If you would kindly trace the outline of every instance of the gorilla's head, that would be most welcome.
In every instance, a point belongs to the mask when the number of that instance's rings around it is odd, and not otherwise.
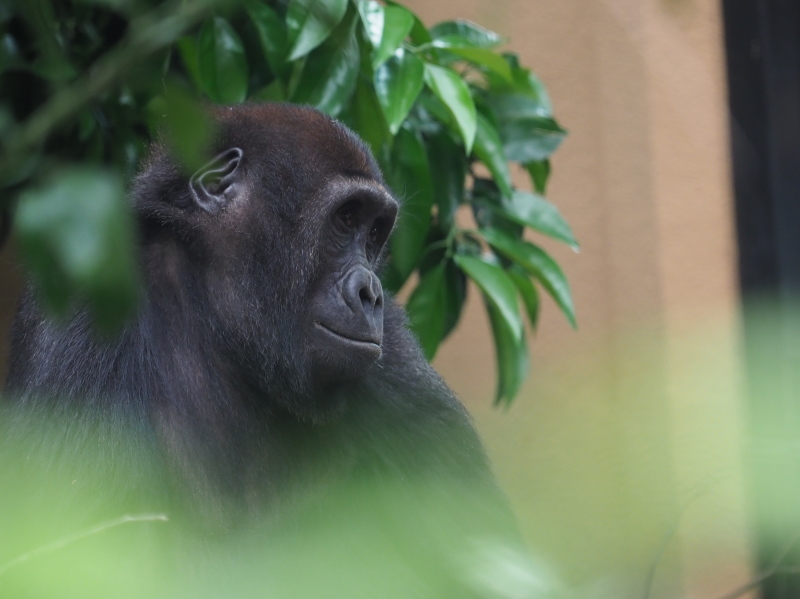
[[[317,417],[335,409],[332,392],[358,381],[382,357],[384,296],[377,273],[399,209],[367,147],[345,126],[312,109],[278,103],[217,108],[212,112],[217,131],[209,162],[192,175],[182,172],[164,144],[155,147],[135,183],[134,196],[142,230],[146,273],[158,271],[162,280],[149,283],[167,301],[199,305],[209,354],[225,368],[234,369],[257,396],[266,394],[300,416]],[[171,297],[165,297],[164,286],[169,285]]]

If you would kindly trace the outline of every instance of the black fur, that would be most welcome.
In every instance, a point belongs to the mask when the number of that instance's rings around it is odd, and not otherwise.
[[[96,337],[86,312],[79,310],[64,324],[51,323],[37,308],[34,291],[27,291],[14,324],[6,400],[12,423],[42,412],[52,419],[43,445],[55,453],[68,453],[92,436],[107,456],[130,451],[129,444],[116,441],[119,430],[136,441],[151,469],[132,466],[139,461],[120,455],[113,462],[131,465],[130,471],[112,478],[122,494],[143,480],[167,480],[172,493],[200,520],[227,527],[244,518],[280,519],[305,505],[325,506],[331,488],[367,481],[401,486],[412,499],[414,484],[434,483],[453,493],[452,505],[502,504],[482,447],[466,411],[424,357],[408,328],[403,309],[386,297],[380,358],[357,377],[317,380],[308,343],[309,303],[334,260],[327,236],[330,197],[324,196],[334,178],[383,188],[379,168],[362,142],[342,125],[311,109],[282,105],[253,105],[214,109],[218,138],[209,156],[240,147],[242,154],[236,199],[218,211],[199,207],[190,190],[189,179],[163,146],[155,146],[133,185],[132,195],[140,229],[141,266],[145,287],[139,314],[113,341]]]

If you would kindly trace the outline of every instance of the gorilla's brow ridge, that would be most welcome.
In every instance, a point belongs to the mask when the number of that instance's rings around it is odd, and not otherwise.
[[[347,175],[340,175],[331,180],[326,187],[327,192],[337,195],[351,195],[355,192],[364,191],[370,191],[380,193],[393,201],[397,201],[392,192],[382,183],[369,176],[365,176],[361,174],[352,175],[348,173]]]

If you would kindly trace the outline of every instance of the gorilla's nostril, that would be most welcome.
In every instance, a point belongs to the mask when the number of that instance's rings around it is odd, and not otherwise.
[[[362,287],[359,293],[359,296],[362,302],[365,306],[369,305],[373,305],[375,303],[375,299],[370,289],[366,287]]]

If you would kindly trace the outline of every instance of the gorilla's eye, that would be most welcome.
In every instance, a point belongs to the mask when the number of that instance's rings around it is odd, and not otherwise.
[[[382,217],[375,220],[367,236],[367,252],[370,259],[375,259],[379,253],[382,245],[385,241],[387,230],[387,221]]]
[[[358,226],[358,217],[360,206],[358,201],[349,201],[339,208],[336,213],[336,217],[342,225],[348,229],[352,229]]]

